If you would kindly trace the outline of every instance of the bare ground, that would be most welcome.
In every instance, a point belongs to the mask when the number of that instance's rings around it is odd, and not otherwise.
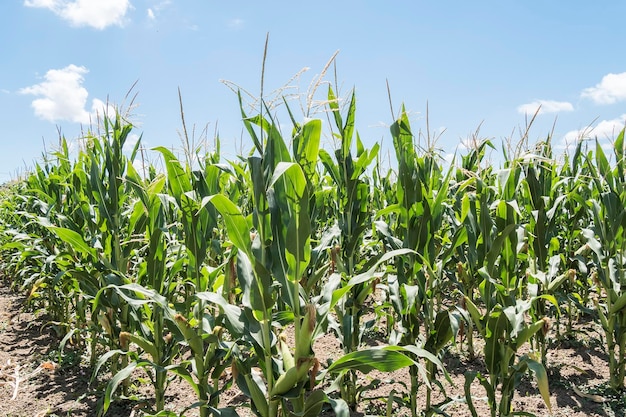
[[[79,355],[69,350],[59,355],[58,348],[59,340],[46,324],[45,316],[24,312],[21,308],[22,298],[0,285],[0,416],[13,417],[50,416],[66,416],[87,417],[96,415],[102,386],[89,387],[91,371]],[[626,415],[626,394],[613,393],[607,388],[609,373],[606,355],[602,348],[601,334],[591,321],[581,325],[579,339],[552,344],[548,357],[548,372],[550,383],[552,414],[548,411],[532,378],[526,376],[518,387],[514,401],[514,410],[542,416],[569,417],[620,417]],[[364,393],[353,416],[386,415],[389,399],[401,399],[409,384],[408,373],[404,370],[388,374],[376,372],[361,376],[362,385],[372,384],[372,388]],[[484,372],[484,364],[480,358],[469,360],[466,355],[453,348],[445,357],[444,363],[453,383],[444,381],[445,396],[435,388],[433,403],[440,403],[447,398],[454,400],[444,410],[447,415],[458,417],[472,416],[464,399],[465,372],[470,371]],[[119,417],[137,417],[142,415],[141,408],[151,401],[151,388],[138,373],[134,381],[136,400],[116,401],[106,416]],[[173,381],[167,391],[167,409],[179,412],[195,402],[190,388],[179,381]],[[322,365],[341,354],[338,342],[331,334],[318,339],[314,348]],[[234,386],[221,396],[222,405],[235,407],[241,416],[253,415],[244,406],[248,401]],[[471,387],[478,416],[490,416],[484,388],[475,380]],[[393,401],[390,414],[399,416],[410,415],[410,411],[399,401]],[[421,387],[420,406],[424,404],[425,388]],[[187,417],[197,415],[197,409],[185,413]],[[324,411],[324,415],[332,416],[332,411]]]

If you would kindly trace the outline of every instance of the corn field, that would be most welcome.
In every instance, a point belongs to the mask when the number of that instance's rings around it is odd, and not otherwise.
[[[294,129],[286,136],[267,107],[249,116],[240,101],[243,125],[253,146],[250,154],[227,161],[221,156],[218,139],[214,151],[192,150],[188,159],[163,146],[152,149],[159,162],[136,168],[143,151],[141,140],[128,150],[133,125],[119,114],[104,118],[97,133],[88,134],[76,155],[64,138],[56,151],[45,156],[25,179],[3,187],[0,199],[0,266],[5,284],[27,295],[27,308],[46,311],[59,338],[61,348],[81,351],[93,370],[92,383],[102,387],[101,415],[105,415],[112,402],[129,394],[131,376],[143,371],[155,394],[144,415],[176,416],[167,406],[165,392],[171,380],[184,380],[197,398],[190,406],[203,416],[234,416],[237,410],[220,405],[220,394],[234,385],[241,390],[252,413],[260,417],[317,416],[324,410],[342,417],[359,408],[362,391],[357,375],[407,369],[411,380],[405,392],[395,394],[413,416],[444,414],[451,399],[436,404],[430,399],[448,376],[442,360],[452,348],[484,361],[486,373],[467,372],[466,388],[476,379],[484,389],[493,417],[520,414],[511,406],[521,377],[532,377],[550,410],[546,356],[556,340],[572,336],[580,319],[594,320],[602,327],[612,389],[624,393],[626,358],[626,152],[623,130],[608,149],[596,140],[579,140],[573,152],[556,156],[549,138],[513,155],[503,150],[499,169],[486,158],[496,149],[490,140],[480,140],[449,165],[434,147],[423,149],[404,109],[390,127],[394,161],[385,166],[378,143],[368,150],[355,129],[356,96],[353,92],[342,107],[332,87],[328,87],[325,118],[290,119]],[[315,340],[330,333],[339,341],[343,354],[328,363],[320,363],[313,348]],[[375,325],[383,330],[385,344],[373,348],[362,343],[365,333]],[[478,416],[468,388],[464,400],[473,416]],[[335,149],[323,148],[323,137],[333,138]]]

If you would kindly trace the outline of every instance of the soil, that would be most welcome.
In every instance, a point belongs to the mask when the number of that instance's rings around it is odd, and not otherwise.
[[[47,324],[45,315],[26,312],[22,309],[23,297],[11,292],[0,284],[0,417],[63,416],[87,417],[96,415],[102,392],[102,384],[89,384],[91,371],[79,354],[70,350],[58,352],[59,340]],[[593,322],[579,324],[576,339],[562,341],[551,346],[547,358],[547,368],[550,384],[552,413],[549,412],[540,395],[533,377],[524,377],[517,389],[513,405],[515,411],[529,413],[539,416],[572,417],[596,416],[601,417],[626,416],[626,393],[612,393],[608,386],[609,371],[601,333]],[[371,384],[371,388],[362,394],[359,407],[351,416],[386,415],[389,398],[401,399],[409,384],[408,372],[403,370],[391,373],[374,372],[361,376],[362,387]],[[448,416],[472,416],[464,399],[465,372],[470,371],[486,372],[480,356],[472,360],[454,346],[445,357],[444,364],[453,382],[443,381],[442,386],[448,398],[455,400],[444,411]],[[138,417],[144,415],[141,409],[151,401],[151,388],[143,375],[133,375],[136,399],[115,401],[106,415],[113,417]],[[167,392],[167,409],[179,413],[196,401],[190,388],[182,382],[172,381]],[[339,343],[331,334],[316,340],[314,348],[323,366],[341,354]],[[235,407],[240,416],[252,416],[250,410],[242,406],[249,401],[233,386],[221,395],[222,405]],[[491,415],[483,387],[475,380],[471,386],[477,414],[482,417]],[[411,415],[409,410],[396,400],[392,404],[391,414],[399,416]],[[432,402],[436,404],[446,399],[436,387]],[[368,336],[369,344],[377,344],[380,337],[375,333]],[[184,413],[188,417],[197,415],[197,410],[193,409]],[[425,390],[422,386],[420,404],[424,404]],[[332,411],[324,411],[324,416],[333,416]]]

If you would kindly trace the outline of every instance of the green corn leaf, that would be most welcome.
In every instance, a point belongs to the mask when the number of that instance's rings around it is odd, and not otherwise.
[[[296,155],[296,161],[300,164],[310,182],[315,174],[318,161],[319,147],[321,138],[322,122],[318,119],[313,119],[307,121],[302,127],[301,131],[294,139],[294,155]]]
[[[607,181],[611,185],[612,181],[611,168],[605,153],[599,141],[596,139],[596,147],[595,151],[596,161],[597,166],[600,173]]]
[[[259,320],[264,320],[269,318],[271,313],[269,312],[274,302],[272,290],[272,276],[259,265],[260,270],[255,272],[251,262],[247,255],[243,253],[238,253],[237,258],[237,275],[242,291],[242,302],[244,306],[252,310],[254,317]]]
[[[377,259],[373,266],[371,266],[369,270],[356,276],[349,280],[347,286],[353,287],[354,286],[366,282],[375,277],[376,272],[378,267],[385,262],[386,262],[395,257],[410,254],[415,254],[416,252],[410,249],[403,248],[401,249],[394,250],[385,253]]]
[[[126,183],[129,184],[139,197],[144,207],[148,207],[149,205],[148,193],[146,191],[142,183],[143,182],[132,163],[128,165],[126,176]]]
[[[477,377],[478,373],[477,371],[469,371],[465,373],[465,378],[464,389],[466,402],[471,413],[472,417],[478,417],[478,415],[473,402],[471,391],[471,385],[475,378]]]
[[[233,336],[238,337],[244,334],[246,325],[244,313],[239,307],[231,304],[219,294],[210,292],[202,292],[195,294],[197,298],[217,305],[221,308],[225,315],[229,331]]]
[[[596,301],[596,310],[598,313],[601,325],[602,325],[603,329],[608,329],[609,327],[609,320],[605,312],[605,306],[600,306]]]
[[[189,371],[188,366],[188,362],[184,360],[184,362],[167,367],[168,372],[170,372],[180,377],[188,383],[193,389],[196,396],[200,396],[200,389],[193,376]]]
[[[484,387],[487,394],[488,400],[491,410],[491,416],[496,417],[496,387],[492,386],[490,382],[486,377],[479,373],[475,376],[477,377],[481,385]]]
[[[482,316],[478,308],[468,296],[464,297],[465,301],[465,305],[467,310],[470,314],[473,323],[477,328],[480,334],[484,336],[485,333],[482,321]]]
[[[241,251],[252,257],[251,249],[250,228],[246,219],[238,207],[223,194],[218,194],[204,197],[202,201],[201,208],[211,203],[221,215],[225,223],[229,238],[236,247]]]
[[[596,239],[594,231],[590,229],[583,229],[582,232],[583,235],[587,241],[586,243],[590,249],[594,252],[600,261],[604,260],[605,255],[604,255],[601,243]]]
[[[332,310],[341,299],[345,295],[352,290],[352,286],[346,285],[343,286],[333,291],[331,301],[328,309]],[[336,274],[334,274],[338,276],[340,275]]]
[[[132,343],[134,343],[143,349],[147,353],[149,354],[153,361],[158,361],[161,355],[154,343],[153,343],[146,339],[140,336],[134,334],[130,334],[130,339]]]
[[[528,367],[535,375],[540,393],[550,413],[552,413],[550,398],[549,385],[548,377],[545,369],[543,365],[539,362],[535,361],[531,359],[526,359]]]
[[[352,91],[350,103],[348,108],[348,112],[345,124],[342,128],[342,155],[345,159],[350,153],[350,151],[352,144],[355,121],[356,105],[356,94],[354,88]]]
[[[331,364],[328,368],[328,373],[337,373],[349,370],[356,370],[367,373],[375,369],[379,371],[388,372],[392,372],[396,370],[416,364],[414,361],[404,354],[395,350],[384,348],[372,348],[349,353],[343,356]]]
[[[266,388],[264,383],[262,379],[255,374],[252,375],[248,374],[244,374],[244,379],[247,389],[250,394],[253,403],[261,417],[269,417],[269,405],[266,398]]]
[[[434,354],[425,349],[412,345],[404,345],[402,346],[386,346],[385,349],[395,351],[411,354],[418,358],[424,359],[435,365],[446,377],[450,382],[449,376],[441,360]],[[428,374],[425,367],[418,363],[417,364],[417,368],[423,382],[429,387],[431,378]]]
[[[389,245],[394,249],[399,249],[403,246],[403,241],[394,236],[389,225],[389,224],[379,220],[373,223],[376,231],[383,235]],[[397,205],[391,205],[386,208],[380,210],[376,213],[376,217],[379,217],[399,211],[400,207]],[[386,210],[390,208],[390,210]]]
[[[324,391],[320,390],[316,390],[310,393],[305,402],[304,409],[303,411],[298,413],[294,413],[294,417],[318,417],[321,411],[324,404],[328,402],[328,397]]]
[[[65,335],[59,344],[59,349],[62,354],[68,341],[75,335],[80,333],[81,329],[72,329]]]
[[[558,315],[562,314],[561,313],[557,298],[554,295],[550,294],[543,294],[537,297],[541,299],[545,300],[554,306]]]
[[[249,119],[244,110],[243,99],[240,90],[237,91],[238,97],[242,119],[245,127],[253,141],[254,144],[259,154],[263,154],[264,150],[262,141],[260,141]]]
[[[76,252],[86,255],[90,255],[94,260],[96,257],[96,251],[85,241],[81,235],[73,230],[61,227],[53,226],[49,226],[48,229],[55,233],[60,239],[69,245]]]
[[[296,194],[296,198],[301,199],[303,196],[306,185],[306,178],[301,166],[296,163],[290,162],[279,162],[275,169],[269,184],[270,188],[275,186],[276,182],[282,179],[290,184],[290,187],[284,187],[293,190]]]
[[[98,374],[101,367],[111,358],[116,355],[125,355],[128,353],[118,349],[114,350],[110,350],[99,357],[94,367],[91,378],[89,383],[92,384],[95,380]]]
[[[335,122],[335,124],[340,131],[340,135],[343,136],[343,122],[342,117],[340,111],[338,100],[331,86],[329,86],[327,98],[328,98],[328,103],[329,107],[332,111]]]
[[[334,183],[338,185],[341,184],[342,180],[340,175],[338,166],[334,162],[331,156],[328,152],[323,149],[319,149],[319,157],[322,163],[330,175]]]
[[[234,408],[231,407],[217,408],[209,406],[208,408],[212,416],[217,417],[239,417],[239,415]],[[175,414],[175,417],[179,417],[179,414]]]
[[[451,325],[450,314],[448,311],[440,311],[436,316],[434,326],[426,342],[426,347],[430,352],[437,353],[453,338],[453,330]]]
[[[539,320],[532,324],[525,327],[517,334],[516,341],[515,346],[516,344],[516,349],[520,349],[522,345],[526,343],[533,336],[539,331],[541,330],[544,325],[543,320]]]
[[[349,417],[350,415],[350,409],[347,403],[342,399],[338,399],[328,398],[329,403],[334,412],[336,417]]]
[[[497,264],[497,260],[500,256],[504,256],[503,253],[503,248],[510,235],[516,231],[519,225],[515,224],[509,224],[499,233],[493,242],[490,250],[487,255],[487,262],[489,275],[494,276],[498,275],[494,269]]]
[[[172,411],[164,410],[162,410],[155,414],[150,414],[150,417],[178,417],[181,415]]]
[[[486,366],[490,373],[495,375],[499,374],[501,367],[507,367],[506,356],[502,350],[507,345],[503,345],[503,341],[508,339],[509,325],[506,315],[495,309],[489,313],[489,318],[487,322],[487,333],[485,336],[485,344],[484,348],[485,362]]]
[[[625,143],[624,138],[626,129],[622,129],[618,135],[614,142],[614,146],[613,147],[617,161],[619,161],[620,165],[623,164],[622,160],[623,160],[626,155],[625,156],[626,149],[624,146]]]
[[[124,368],[116,373],[107,385],[104,395],[103,408],[104,414],[108,410],[113,396],[119,384],[129,377],[140,364],[134,361],[129,364]],[[146,362],[142,362],[142,364],[147,364]]]
[[[264,157],[266,163],[270,163],[272,168],[274,168],[281,162],[291,162],[291,156],[283,138],[277,126],[272,119],[270,126]]]
[[[380,147],[380,143],[375,143],[369,152],[362,152],[361,154],[355,162],[354,167],[354,171],[352,175],[351,179],[354,180],[358,179],[361,175],[365,173],[367,169],[371,164],[378,154]]]
[[[191,179],[188,173],[183,168],[177,157],[168,149],[164,147],[157,147],[152,150],[160,152],[163,156],[168,177],[169,185],[173,195],[179,201],[182,195],[183,194],[192,191]]]
[[[406,215],[406,209],[399,204],[389,204],[389,205],[379,210],[376,214],[376,218],[378,218],[392,214],[398,213],[400,215]],[[385,233],[385,237],[386,236],[390,235],[390,233]]]
[[[523,300],[517,299],[514,306],[509,306],[503,309],[502,311],[506,317],[509,323],[511,328],[510,335],[511,338],[515,338],[520,330],[524,327],[525,323],[525,314],[530,308],[532,304],[530,300]]]
[[[166,299],[152,290],[145,288],[138,284],[132,283],[131,284],[117,285],[111,284],[99,290],[94,299],[94,306],[98,306],[101,304],[100,299],[105,296],[108,290],[112,290],[129,304],[134,307],[138,307],[150,303],[156,303],[159,305],[165,310],[169,309]],[[135,295],[134,297],[128,294],[127,291],[132,291]]]

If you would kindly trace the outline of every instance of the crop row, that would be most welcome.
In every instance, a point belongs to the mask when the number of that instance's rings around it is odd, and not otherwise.
[[[410,383],[403,397],[414,416],[444,411],[446,404],[432,404],[431,395],[448,376],[441,360],[457,339],[464,353],[484,357],[487,373],[467,373],[467,387],[476,377],[485,389],[493,415],[511,416],[513,395],[522,374],[535,376],[542,397],[550,408],[546,364],[550,338],[566,337],[582,314],[598,321],[604,330],[612,387],[623,390],[626,370],[626,279],[625,266],[626,186],[624,130],[615,138],[609,157],[600,143],[580,140],[573,153],[555,158],[549,139],[518,155],[503,154],[502,169],[487,163],[485,155],[493,146],[489,140],[479,141],[452,164],[445,163],[435,149],[420,149],[404,109],[390,129],[396,159],[391,170],[382,166],[378,144],[367,150],[355,129],[356,100],[353,93],[343,110],[331,87],[328,94],[329,133],[338,144],[332,153],[320,147],[324,127],[320,118],[298,123],[290,112],[293,130],[286,141],[268,109],[241,118],[254,146],[249,156],[224,162],[219,150],[195,154],[196,164],[181,160],[168,148],[155,148],[164,168],[149,166],[141,176],[133,163],[141,150],[141,141],[126,152],[133,126],[119,115],[104,119],[98,134],[90,134],[75,157],[63,139],[59,150],[46,156],[24,180],[3,188],[0,211],[0,268],[11,286],[27,293],[29,308],[45,310],[60,337],[60,350],[70,345],[86,354],[93,369],[93,382],[109,370],[100,413],[104,414],[118,395],[128,395],[131,374],[145,370],[155,390],[152,415],[167,416],[165,390],[173,377],[186,381],[196,395],[200,415],[237,415],[233,409],[220,408],[220,394],[234,384],[249,398],[249,407],[257,416],[316,416],[326,406],[342,417],[357,407],[362,388],[358,383],[358,372],[409,370]],[[313,348],[314,340],[329,332],[337,337],[344,354],[329,363],[320,363]],[[363,336],[374,325],[384,327],[386,342],[383,347],[364,348]],[[424,409],[418,409],[418,392],[426,396]],[[469,389],[466,400],[471,413],[476,415]]]

